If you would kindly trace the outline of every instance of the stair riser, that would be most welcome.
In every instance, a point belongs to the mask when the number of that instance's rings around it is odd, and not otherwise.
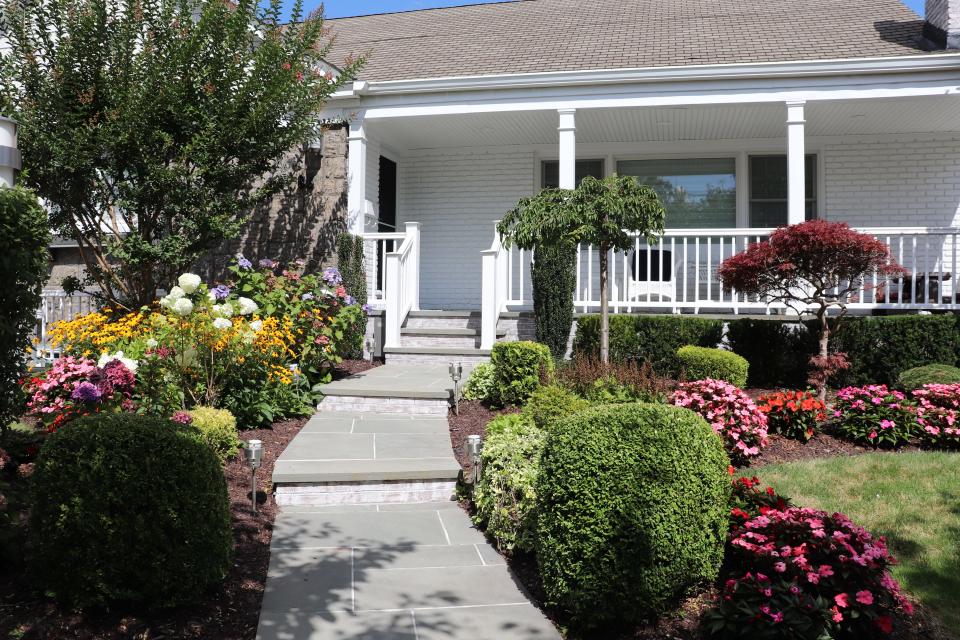
[[[464,365],[465,369],[469,367],[471,369],[478,364],[489,362],[491,358],[487,355],[481,356],[453,355],[415,354],[403,354],[389,353],[384,356],[387,363],[415,364],[448,364],[451,362],[460,362]]]
[[[395,504],[427,502],[441,500],[450,500],[454,493],[456,482],[447,480],[430,481],[360,482],[338,482],[311,484],[300,484],[278,485],[274,493],[276,502],[279,506],[330,506],[387,503]]]
[[[401,336],[401,347],[415,347],[471,349],[479,347],[479,339],[472,336]]]
[[[481,318],[478,316],[476,317],[409,317],[406,322],[405,326],[409,328],[462,328],[479,329],[481,324]]]
[[[320,412],[337,411],[348,411],[378,413],[390,413],[429,416],[446,417],[451,403],[445,400],[381,397],[345,396],[326,396],[317,408]]]

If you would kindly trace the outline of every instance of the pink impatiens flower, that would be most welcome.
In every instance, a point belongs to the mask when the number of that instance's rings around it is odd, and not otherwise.
[[[861,604],[869,606],[873,604],[874,598],[872,592],[868,590],[857,591],[856,597],[856,601]]]
[[[837,606],[841,608],[845,608],[849,606],[848,597],[847,593],[841,593],[834,596],[834,600]]]

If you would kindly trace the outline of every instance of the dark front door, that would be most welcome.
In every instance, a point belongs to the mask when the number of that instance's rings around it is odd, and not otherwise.
[[[397,164],[381,155],[379,161],[379,223],[378,232],[390,232],[396,230],[397,200]]]

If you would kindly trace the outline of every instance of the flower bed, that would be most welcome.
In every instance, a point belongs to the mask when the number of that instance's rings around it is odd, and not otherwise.
[[[960,448],[960,425],[957,420],[960,416],[960,384],[929,384],[912,392],[912,396],[917,403],[916,411],[917,421],[921,431],[920,436],[924,443],[935,448]]]
[[[862,444],[895,447],[906,443],[916,430],[916,418],[910,402],[902,392],[890,389],[885,385],[870,385],[862,387],[847,387],[838,391],[834,414],[838,421],[838,431],[849,439]]]
[[[745,392],[726,382],[718,380],[708,379],[681,384],[671,397],[672,404],[690,409],[702,415],[723,440],[728,454],[735,464],[743,464],[751,458],[758,456],[761,450],[767,443],[767,419]]]
[[[766,395],[759,398],[759,408],[767,417],[769,432],[778,433],[787,437],[805,442],[810,440],[818,430],[818,424],[826,419],[825,404],[818,399],[814,393],[807,391],[784,391]]]

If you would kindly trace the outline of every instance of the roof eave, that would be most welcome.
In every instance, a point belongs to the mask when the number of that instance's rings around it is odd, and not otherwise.
[[[707,65],[590,70],[414,79],[389,81],[356,80],[351,88],[340,91],[332,96],[333,101],[361,96],[388,95],[549,87],[715,80],[738,80],[754,78],[808,77],[819,76],[914,73],[919,72],[960,70],[960,53],[943,53],[892,57]]]

